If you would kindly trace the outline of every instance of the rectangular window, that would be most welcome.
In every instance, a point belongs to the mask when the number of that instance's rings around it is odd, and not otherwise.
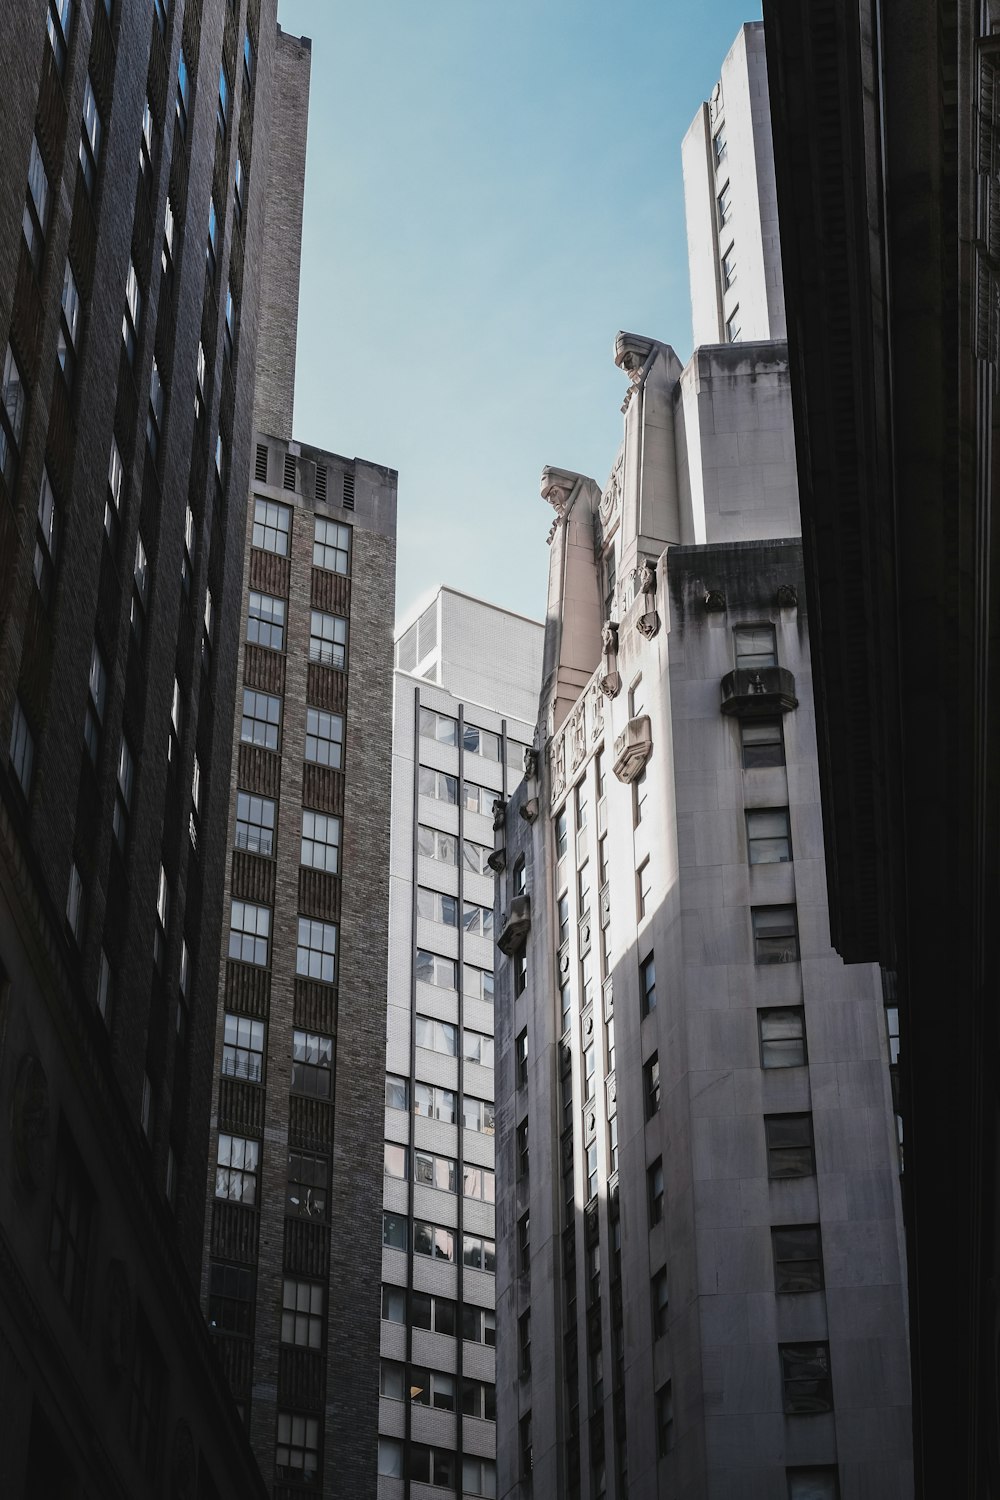
[[[754,962],[759,965],[766,965],[798,961],[800,955],[795,905],[755,907],[751,909],[754,944]]]
[[[463,905],[462,916],[462,924],[466,933],[477,936],[490,937],[493,932],[493,924],[494,914],[492,908],[466,901]]]
[[[458,927],[458,901],[456,897],[423,887],[417,887],[417,917],[454,928]]]
[[[458,802],[458,778],[425,766],[419,766],[419,794],[454,805]]]
[[[263,1079],[264,1022],[246,1017],[228,1013],[224,1016],[224,1038],[222,1068],[222,1075],[257,1083]]]
[[[74,9],[73,0],[49,0],[46,26],[49,40],[59,73],[63,74],[67,50],[72,30],[73,14]]]
[[[482,1309],[464,1304],[462,1310],[462,1336],[464,1341],[483,1344],[489,1347],[495,1347],[496,1338],[495,1329],[495,1313],[491,1310]]]
[[[403,1444],[401,1440],[380,1435],[378,1439],[377,1464],[377,1471],[380,1476],[403,1479]]]
[[[810,1113],[767,1115],[764,1120],[769,1180],[809,1176],[815,1174],[815,1157],[812,1118]]]
[[[255,498],[252,538],[252,546],[286,557],[289,555],[291,520],[291,508],[285,505],[259,496]]]
[[[18,782],[25,797],[29,797],[33,771],[34,749],[34,741],[19,699],[15,697],[12,718],[11,738],[9,747],[10,761]]]
[[[296,957],[296,973],[303,977],[331,984],[336,981],[337,925],[299,916],[298,922],[298,939]]]
[[[419,732],[421,736],[445,745],[455,747],[458,743],[458,724],[456,719],[422,706],[419,712]]]
[[[143,1472],[150,1480],[156,1476],[159,1466],[160,1430],[165,1374],[164,1364],[141,1308],[136,1317],[129,1399],[129,1442]]]
[[[336,874],[339,870],[339,859],[341,836],[341,820],[337,817],[304,809],[303,813],[300,861],[302,865]]]
[[[467,997],[481,1000],[492,1007],[494,999],[494,973],[469,965],[463,965],[463,994]]]
[[[467,1165],[463,1169],[463,1197],[495,1204],[495,1174],[492,1169]]]
[[[60,1125],[57,1144],[49,1241],[49,1266],[63,1298],[75,1321],[79,1323],[82,1317],[90,1248],[91,1226],[94,1207],[94,1195],[80,1156],[68,1131]]]
[[[442,988],[452,990],[456,989],[457,966],[454,960],[426,950],[416,949],[415,966],[417,980]]]
[[[324,1308],[324,1291],[321,1285],[288,1277],[283,1280],[281,1328],[281,1343],[317,1350],[323,1348]]]
[[[722,257],[722,277],[724,290],[730,289],[734,284],[737,277],[737,267],[734,246],[731,245],[728,251]]]
[[[788,1487],[788,1500],[839,1500],[840,1494],[837,1471],[835,1467],[811,1467],[790,1469],[786,1471]]]
[[[112,438],[108,472],[108,492],[105,504],[105,530],[113,546],[116,541],[120,516],[124,470],[119,450],[116,441]]]
[[[190,79],[185,54],[182,46],[179,57],[178,74],[178,82],[175,111],[177,124],[182,137],[186,137],[190,99]]]
[[[465,870],[471,873],[489,876],[491,872],[488,863],[488,858],[493,851],[489,847],[467,840],[462,840],[462,863]],[[520,868],[522,880],[524,876],[524,866],[522,861]],[[523,885],[521,891],[515,890],[515,894],[524,894]]]
[[[406,1146],[386,1141],[384,1145],[384,1176],[399,1180],[408,1180],[408,1150]]]
[[[122,335],[129,362],[134,363],[141,321],[142,307],[142,296],[134,264],[130,259],[126,282],[126,305],[122,322]]]
[[[528,1273],[530,1266],[530,1220],[529,1215],[526,1211],[518,1221],[518,1269],[521,1274]]]
[[[655,959],[652,953],[640,963],[641,1010],[643,1016],[649,1015],[657,1006],[656,989]]]
[[[495,1107],[493,1102],[479,1099],[467,1094],[463,1094],[462,1109],[462,1123],[464,1128],[493,1136],[495,1127]]]
[[[802,1066],[807,1062],[804,1014],[802,1006],[760,1009],[757,1014],[759,1032],[761,1067],[766,1068],[780,1068]]]
[[[242,791],[237,792],[237,815],[235,831],[235,847],[265,856],[273,855],[276,817],[276,803],[271,799]]]
[[[527,1087],[528,1075],[528,1037],[527,1030],[525,1027],[516,1038],[515,1049],[516,1075],[516,1087],[521,1088]]]
[[[664,1209],[664,1186],[662,1158],[658,1158],[647,1170],[647,1178],[649,1213],[649,1221],[651,1226],[662,1222]]]
[[[24,422],[26,399],[25,385],[21,371],[10,347],[7,347],[4,363],[2,398],[0,402],[0,470],[10,487],[16,471]]]
[[[492,1036],[465,1029],[463,1033],[463,1057],[465,1061],[489,1068],[494,1068],[494,1040]]]
[[[413,1179],[415,1183],[453,1194],[457,1192],[457,1164],[453,1159],[438,1156],[428,1152],[417,1150],[414,1154],[414,1168]]]
[[[653,1278],[651,1284],[651,1296],[653,1317],[654,1337],[658,1339],[666,1334],[667,1329],[668,1311],[668,1284],[666,1267],[659,1270]]]
[[[833,1411],[833,1401],[828,1343],[779,1344],[783,1393],[783,1409],[786,1414],[809,1415]]]
[[[766,864],[791,861],[791,851],[789,809],[785,807],[770,809],[755,809],[746,811],[746,819],[749,861],[750,865]]]
[[[674,1438],[674,1423],[672,1389],[672,1382],[668,1381],[655,1392],[655,1403],[658,1456],[663,1458],[672,1450]]]
[[[82,935],[84,901],[82,880],[77,865],[73,862],[70,869],[66,907],[66,917],[69,928],[75,940],[79,943]]]
[[[725,160],[727,153],[727,141],[726,126],[724,121],[719,127],[713,138],[713,155],[716,168]]]
[[[726,339],[728,343],[733,344],[740,342],[742,333],[742,315],[738,304],[726,320]]]
[[[409,1081],[404,1077],[390,1074],[386,1076],[385,1091],[385,1107],[401,1110],[409,1110]]]
[[[717,196],[717,207],[718,226],[721,230],[730,221],[732,214],[732,204],[730,184],[727,182]]]
[[[499,762],[501,744],[499,735],[480,729],[473,725],[465,724],[463,728],[463,748],[468,753],[474,753],[491,760]]]
[[[562,859],[566,852],[568,843],[568,825],[566,808],[557,813],[555,821],[555,834],[556,856],[557,860]]]
[[[650,858],[646,858],[642,863],[637,872],[638,908],[638,914],[640,920],[648,914],[651,908],[652,886],[652,879]]]
[[[454,1091],[416,1081],[414,1085],[414,1113],[425,1118],[437,1119],[446,1124],[454,1124],[456,1120],[456,1097]],[[469,1101],[465,1099],[464,1107],[468,1106]]]
[[[452,866],[456,865],[458,841],[456,835],[423,825],[418,825],[417,835],[418,853],[421,857],[432,859],[438,862]]]
[[[346,576],[349,571],[350,537],[350,528],[337,522],[321,517],[316,517],[313,550],[313,566]]]
[[[209,1327],[216,1332],[245,1336],[249,1336],[252,1330],[253,1308],[253,1272],[249,1267],[212,1261],[210,1265],[209,1284],[208,1319]]]
[[[306,761],[338,769],[343,765],[344,716],[312,708],[307,708],[305,751]]]
[[[776,638],[774,625],[768,624],[762,625],[737,627],[734,631],[735,664],[738,669],[755,670],[777,666]]]
[[[531,1375],[531,1318],[530,1309],[519,1316],[518,1323],[519,1372],[521,1376]]]
[[[304,1482],[313,1486],[316,1482],[319,1472],[319,1456],[320,1430],[318,1418],[294,1412],[279,1412],[277,1422],[277,1438],[275,1454],[275,1478]]]
[[[741,721],[740,727],[741,737],[742,763],[744,769],[752,769],[784,766],[785,759],[781,720],[761,720],[757,721]]]
[[[527,1118],[517,1126],[516,1135],[516,1149],[517,1177],[522,1180],[529,1172],[529,1131]]]
[[[286,1214],[322,1221],[326,1220],[329,1176],[329,1164],[326,1157],[302,1151],[289,1151],[288,1158],[286,1197]]]
[[[422,1220],[414,1220],[413,1229],[413,1254],[427,1256],[439,1260],[450,1262],[455,1262],[455,1230],[432,1224]]]
[[[282,701],[280,697],[260,692],[250,688],[244,688],[241,727],[241,742],[253,744],[274,751],[278,749],[281,723]]]
[[[483,1271],[491,1275],[495,1274],[496,1264],[495,1241],[476,1235],[465,1233],[463,1237],[463,1262],[466,1267]]]
[[[249,597],[247,632],[247,642],[277,651],[283,651],[286,616],[286,603],[284,599],[251,590]]]
[[[780,1294],[804,1293],[822,1290],[824,1285],[820,1225],[814,1224],[779,1227],[772,1227],[771,1232],[775,1279],[775,1291]]]
[[[270,921],[271,912],[269,908],[234,899],[232,903],[228,956],[232,959],[263,967],[268,964]]]
[[[260,1146],[257,1141],[228,1134],[220,1133],[218,1143],[215,1197],[252,1206],[256,1203],[257,1179]]]
[[[457,1056],[458,1042],[458,1029],[456,1025],[426,1016],[416,1015],[415,1020],[415,1045],[448,1056]]]
[[[493,803],[500,795],[496,790],[479,786],[471,782],[463,781],[462,792],[463,805],[466,811],[492,817]]]
[[[120,743],[117,770],[117,780],[115,802],[113,817],[113,828],[119,848],[124,851],[126,843],[134,782],[134,761],[128,743],[123,733]]]
[[[27,191],[22,220],[24,236],[32,264],[37,276],[40,272],[47,228],[50,187],[37,137],[33,135],[29,161]]]
[[[61,302],[61,314],[57,348],[57,361],[69,386],[72,387],[78,350],[81,310],[79,292],[68,257],[65,266]],[[153,370],[156,377],[156,365],[154,360]],[[162,402],[160,416],[162,426]]]
[[[652,1118],[660,1109],[660,1067],[657,1053],[654,1053],[644,1067],[644,1082],[645,1116],[647,1120]]]
[[[89,74],[85,83],[81,138],[79,149],[79,160],[88,192],[92,195],[95,187],[100,153],[102,126]]]
[[[346,652],[348,632],[348,621],[343,617],[312,610],[310,620],[309,660],[327,666],[343,670],[346,666]]]

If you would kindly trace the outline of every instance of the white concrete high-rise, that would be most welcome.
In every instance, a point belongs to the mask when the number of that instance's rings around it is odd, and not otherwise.
[[[711,98],[701,106],[683,141],[682,159],[689,254],[694,345],[786,338],[786,330],[763,23],[745,23],[724,61]]]
[[[397,637],[392,777],[390,903],[378,1494],[381,1500],[415,1500],[448,1494],[495,1495],[495,1258],[493,930],[494,912],[494,801],[505,799],[523,776],[525,750],[531,743],[540,680],[543,626],[452,590],[443,589]]]

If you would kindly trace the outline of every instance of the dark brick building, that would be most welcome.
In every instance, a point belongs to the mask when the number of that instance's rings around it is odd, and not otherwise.
[[[280,130],[272,105],[276,0],[24,0],[0,7],[0,50],[6,61],[0,194],[0,1090],[0,1390],[3,1394],[0,1493],[12,1496],[256,1495],[263,1489],[198,1308],[230,759],[247,495],[268,136]]]

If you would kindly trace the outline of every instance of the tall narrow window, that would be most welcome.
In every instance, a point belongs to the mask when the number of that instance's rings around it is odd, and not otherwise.
[[[33,136],[29,160],[27,191],[22,221],[23,233],[36,275],[40,273],[48,222],[50,188],[37,137]]]
[[[102,655],[95,640],[92,646],[91,663],[88,684],[88,698],[85,717],[84,736],[91,759],[96,767],[97,763],[106,702],[107,684],[107,674]]]
[[[773,624],[760,625],[737,627],[734,631],[735,664],[738,669],[755,670],[777,666],[776,635]]]
[[[296,955],[296,973],[303,977],[331,984],[336,980],[337,925],[299,916],[298,922],[298,939]]]
[[[11,764],[24,796],[29,797],[33,770],[34,750],[34,741],[19,699],[15,697],[14,703],[9,751]]]
[[[346,663],[346,652],[348,623],[345,618],[312,610],[310,618],[310,631],[309,660],[344,670]]]
[[[79,160],[88,192],[93,195],[97,177],[97,171],[100,155],[102,132],[102,125],[89,75],[85,84],[83,108],[81,138],[79,149]]]
[[[47,468],[43,467],[37,510],[36,537],[33,568],[36,584],[43,602],[48,605],[51,601],[58,546],[58,513],[54,495]]]
[[[730,220],[732,215],[732,198],[730,185],[727,181],[717,196],[717,206],[718,226],[721,230]]]
[[[134,363],[139,334],[142,306],[142,297],[134,262],[130,258],[126,282],[126,303],[122,324],[122,334],[129,362]]]
[[[795,905],[755,907],[751,909],[754,945],[754,960],[759,966],[798,961],[800,955]]]
[[[8,485],[12,486],[16,472],[24,423],[26,395],[22,373],[9,345],[4,360],[2,391],[0,403],[0,469]]]
[[[46,26],[49,40],[59,73],[63,74],[68,46],[71,38],[74,7],[73,0],[49,0]]]
[[[339,869],[339,861],[341,830],[341,820],[335,816],[304,809],[302,825],[301,854],[300,859],[302,865],[336,874]]]
[[[761,1066],[767,1069],[801,1066],[807,1062],[804,1011],[801,1006],[762,1009],[758,1011]]]
[[[249,597],[247,632],[247,642],[277,651],[283,651],[286,617],[286,601],[282,598],[250,590]]]
[[[790,833],[789,808],[754,809],[746,811],[746,820],[749,864],[755,865],[790,861],[792,857]]]
[[[305,760],[338,769],[342,766],[343,750],[344,721],[341,715],[329,713],[313,708],[307,708],[305,751]]]
[[[182,137],[186,136],[190,101],[190,82],[187,63],[183,47],[180,52],[178,70],[178,82],[176,104],[176,119]]]
[[[108,472],[108,489],[105,504],[105,515],[104,520],[105,530],[112,545],[116,544],[120,521],[121,501],[124,470],[117,442],[112,438]]]
[[[313,551],[313,565],[322,569],[345,575],[349,572],[350,528],[323,517],[317,517],[315,521],[315,531]]]
[[[134,762],[127,739],[123,733],[120,741],[117,771],[117,779],[113,820],[113,830],[119,847],[123,852],[126,846],[134,780]]]
[[[276,817],[276,805],[274,800],[240,790],[237,794],[237,812],[235,834],[235,847],[266,856],[272,855]]]
[[[259,497],[255,497],[252,545],[274,553],[280,556],[288,556],[291,524],[291,510],[287,505]]]

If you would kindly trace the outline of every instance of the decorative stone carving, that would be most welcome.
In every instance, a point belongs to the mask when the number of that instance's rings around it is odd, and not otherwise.
[[[591,741],[595,742],[600,738],[603,731],[603,695],[599,683],[594,685],[589,696],[591,728]]]
[[[564,736],[560,733],[550,743],[550,757],[551,800],[553,805],[563,796],[566,786],[565,745]]]
[[[613,469],[599,505],[599,517],[602,534],[606,537],[609,531],[611,522],[620,504],[623,486],[624,455],[620,455]]]
[[[105,1285],[105,1352],[109,1366],[115,1375],[120,1375],[127,1366],[132,1345],[133,1312],[131,1296],[125,1263],[119,1259],[113,1259],[109,1262]]]
[[[43,1180],[47,1169],[50,1140],[50,1109],[47,1077],[39,1060],[34,1054],[26,1053],[20,1059],[14,1084],[11,1108],[11,1126],[14,1164],[21,1185],[31,1190]]]
[[[503,798],[495,798],[493,804],[494,851],[487,857],[487,862],[493,871],[499,874],[505,867],[506,861],[505,838],[505,812],[506,804]]]
[[[725,612],[727,608],[726,596],[722,590],[708,590],[704,597],[704,607],[707,612]]]
[[[537,777],[538,771],[538,752],[536,748],[529,746],[524,748],[523,761],[524,774],[526,778],[531,779]]]
[[[523,894],[512,898],[510,910],[502,924],[501,930],[497,938],[497,945],[504,954],[510,956],[524,948],[531,926],[530,896]]]
[[[194,1500],[195,1492],[197,1464],[194,1440],[189,1424],[182,1418],[177,1421],[174,1433],[171,1457],[171,1494],[174,1500]]]
[[[505,801],[502,797],[494,799],[492,804],[493,818],[493,826],[494,832],[503,831],[505,826],[505,811],[506,805]]]
[[[798,604],[798,596],[796,586],[789,584],[781,584],[776,592],[775,601],[778,608],[796,608]]]
[[[610,698],[616,697],[621,688],[621,679],[617,665],[619,638],[617,624],[609,620],[604,623],[602,631],[603,655],[603,672],[598,683],[601,693]]]
[[[659,618],[655,608],[655,599],[657,588],[657,579],[655,563],[646,558],[638,571],[638,579],[639,591],[642,597],[642,613],[636,621],[636,628],[646,639],[653,639],[659,628]]]
[[[616,336],[614,356],[615,364],[627,374],[630,382],[621,410],[625,412],[636,389],[642,384],[648,362],[657,346],[655,341],[647,337],[620,331]]]
[[[530,823],[536,820],[539,809],[538,780],[538,751],[533,747],[526,747],[524,751],[524,761],[526,796],[520,807],[520,816]]]
[[[581,705],[571,719],[569,735],[572,764],[574,771],[583,760],[586,751],[586,732],[585,705]]]
[[[648,716],[643,715],[629,721],[614,743],[614,774],[621,782],[628,784],[634,781],[648,760],[652,750],[650,721]]]

